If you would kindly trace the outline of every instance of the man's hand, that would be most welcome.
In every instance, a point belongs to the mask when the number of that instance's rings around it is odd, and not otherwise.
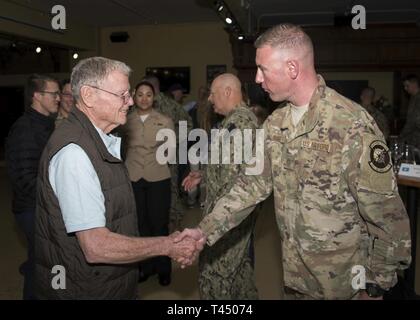
[[[200,183],[202,179],[202,175],[200,171],[191,171],[187,177],[183,180],[182,185],[186,191],[190,191]]]
[[[191,237],[180,237],[180,232],[175,232],[169,236],[170,243],[169,246],[169,257],[170,257],[181,265],[181,268],[185,268],[186,266],[190,266],[196,259],[200,251],[202,250],[205,240],[196,240]]]
[[[179,232],[172,234],[174,235],[173,239],[174,243],[181,243],[184,241],[194,241],[195,249],[195,253],[189,258],[184,261],[178,260],[176,261],[181,264],[181,268],[185,268],[187,266],[191,265],[197,257],[200,251],[203,249],[206,242],[206,236],[199,228],[191,229],[186,228],[180,234]]]

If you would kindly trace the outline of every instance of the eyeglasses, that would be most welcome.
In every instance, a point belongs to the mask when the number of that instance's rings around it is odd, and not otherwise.
[[[46,91],[39,91],[37,92],[49,94],[52,95],[56,96],[54,97],[59,97],[61,93],[58,91],[54,92]]]
[[[128,90],[124,93],[120,95],[106,90],[92,85],[89,85],[85,84],[85,85],[96,89],[113,95],[121,99],[123,99],[124,103],[128,103],[130,100],[131,96],[129,90]]]

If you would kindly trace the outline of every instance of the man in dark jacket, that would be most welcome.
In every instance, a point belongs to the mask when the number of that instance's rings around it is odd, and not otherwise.
[[[33,266],[33,233],[35,210],[36,180],[39,162],[43,150],[54,128],[54,120],[50,115],[57,112],[58,104],[60,100],[60,92],[58,82],[54,79],[47,76],[34,74],[29,77],[27,87],[27,97],[30,105],[25,111],[23,115],[15,122],[10,131],[6,143],[6,157],[9,176],[13,187],[13,198],[12,209],[18,224],[24,233],[28,243],[28,259],[23,268],[25,278],[24,282],[23,299],[34,299],[32,288]]]

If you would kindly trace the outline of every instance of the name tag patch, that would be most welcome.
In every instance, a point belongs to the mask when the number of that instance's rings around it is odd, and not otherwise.
[[[330,152],[330,145],[329,143],[325,143],[313,140],[305,139],[303,139],[302,142],[302,147],[308,149],[316,150],[317,151]]]

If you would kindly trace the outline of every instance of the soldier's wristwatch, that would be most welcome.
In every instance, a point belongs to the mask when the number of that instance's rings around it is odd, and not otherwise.
[[[386,291],[387,290],[382,289],[379,285],[372,283],[367,283],[366,286],[366,292],[369,297],[375,298],[382,297]]]

